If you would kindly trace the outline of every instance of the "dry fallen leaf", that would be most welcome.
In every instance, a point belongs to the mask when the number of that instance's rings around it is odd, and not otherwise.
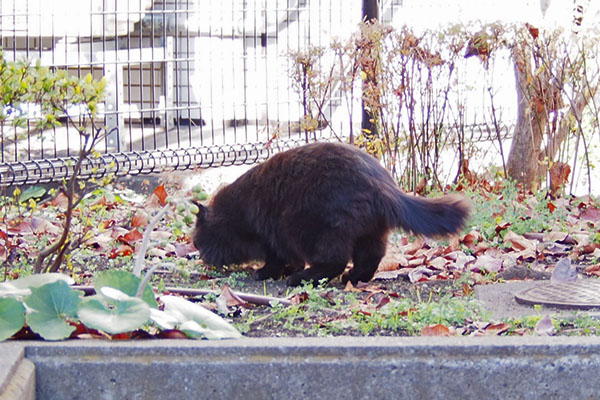
[[[117,239],[125,235],[129,232],[128,230],[120,226],[112,226],[111,231],[110,230],[112,239]]]
[[[461,251],[457,251],[455,252],[449,253],[445,256],[454,262],[453,268],[459,271],[463,271],[467,265],[475,260],[475,257],[468,255]]]
[[[550,169],[550,177],[551,193],[555,194],[568,182],[568,178],[571,171],[570,165],[560,162],[554,162]]]
[[[552,232],[548,232],[544,233],[544,236],[543,241],[564,242],[568,239],[568,232],[556,231],[550,231]]]
[[[428,325],[424,327],[421,331],[421,335],[424,336],[451,336],[450,329],[444,325],[440,324],[435,324],[433,325]]]
[[[425,267],[417,267],[419,268],[414,268],[408,275],[410,282],[413,283],[427,281],[432,274],[432,271]]]
[[[375,274],[373,278],[373,280],[392,280],[396,279],[400,277],[408,277],[408,273],[413,269],[401,268],[403,269],[399,269],[392,271],[380,271]]]
[[[424,239],[420,237],[413,242],[400,247],[400,251],[405,255],[411,255],[413,254],[422,248],[424,243]]]
[[[156,196],[160,202],[161,205],[164,206],[166,205],[166,200],[168,196],[168,195],[163,183],[155,188],[153,192]]]
[[[159,333],[158,337],[168,339],[189,339],[189,337],[183,332],[179,330],[163,330]]]
[[[526,239],[524,236],[516,234],[512,231],[507,231],[504,237],[504,242],[506,245],[510,245],[513,249],[518,251],[531,250],[535,252],[536,246],[536,241]]]
[[[68,205],[68,198],[65,194],[65,193],[61,191],[58,194],[51,202],[51,205],[59,208],[66,209]]]
[[[131,223],[131,227],[145,227],[148,223],[148,219],[145,213],[138,211],[132,218]]]
[[[407,266],[408,262],[407,258],[394,249],[395,250],[388,251],[384,257],[379,264],[378,271],[382,272],[385,271],[392,271],[397,270],[401,266]]]
[[[461,284],[462,292],[465,296],[470,296],[473,292],[473,287],[466,283]]]
[[[305,292],[300,292],[302,293],[297,293],[293,295],[288,299],[292,304],[297,305],[306,302],[308,299],[308,294]],[[353,285],[349,282],[347,283],[351,286]]]
[[[193,243],[176,243],[174,244],[175,250],[175,255],[178,257],[184,257],[196,252],[198,250],[194,247]]]
[[[535,259],[537,255],[537,241],[533,240],[528,240],[523,236],[515,233],[509,230],[504,237],[504,242],[507,246],[516,252],[514,255],[519,259],[528,260]]]
[[[143,237],[142,233],[141,233],[136,229],[138,228],[133,228],[125,234],[118,237],[118,239],[124,243],[130,244],[130,245],[137,241],[141,240]]]
[[[229,307],[243,306],[246,307],[250,305],[242,299],[235,293],[231,289],[229,285],[223,284],[220,294],[216,301],[217,307],[220,313],[226,314],[230,312]]]
[[[502,269],[503,261],[502,259],[488,254],[483,254],[477,258],[475,262],[469,266],[469,270],[474,271],[484,271],[487,273],[494,273],[498,272]]]
[[[497,335],[499,335],[509,330],[512,326],[511,324],[503,323],[498,323],[496,324],[491,324],[485,328],[485,330],[486,334]]]
[[[428,266],[434,269],[439,270],[445,270],[447,265],[451,262],[442,257],[437,257],[429,261]]]
[[[595,222],[600,221],[600,210],[596,207],[587,207],[580,213],[579,218],[582,220],[587,221],[591,221]]]
[[[119,246],[110,251],[109,256],[112,260],[113,259],[119,256],[128,256],[133,255],[134,251],[132,247],[126,244],[120,244]]]
[[[464,235],[461,241],[464,245],[471,249],[475,244],[475,243],[479,242],[483,240],[483,237],[481,233],[475,230],[472,230],[472,231]]]
[[[584,272],[587,276],[588,275],[600,276],[600,264],[593,264],[595,265],[591,265],[585,268]]]
[[[161,230],[157,229],[153,231],[152,231],[149,237],[153,240],[159,241],[163,241],[171,238],[172,234],[172,232],[165,230]]]

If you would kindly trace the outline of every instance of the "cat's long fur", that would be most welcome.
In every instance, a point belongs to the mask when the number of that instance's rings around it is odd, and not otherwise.
[[[215,266],[240,263],[255,260],[265,260],[265,266],[256,272],[257,279],[276,278],[293,271],[287,283],[297,285],[303,280],[317,281],[323,278],[333,278],[343,273],[350,259],[354,266],[344,278],[354,283],[371,280],[385,252],[388,234],[396,228],[428,236],[437,236],[455,233],[463,227],[469,214],[469,203],[459,195],[447,195],[433,200],[405,194],[395,184],[392,178],[376,159],[359,149],[349,145],[317,142],[278,154],[247,172],[234,182],[218,191],[207,207],[201,206],[194,234],[194,243],[204,261]]]

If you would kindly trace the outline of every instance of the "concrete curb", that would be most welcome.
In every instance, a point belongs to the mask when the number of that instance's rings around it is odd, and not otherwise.
[[[0,345],[0,400],[11,400],[16,399],[31,400],[35,399],[35,371],[34,364],[30,361],[24,358],[24,349],[22,345],[12,344],[4,344]]]
[[[544,337],[521,337],[445,338],[338,337],[334,338],[272,338],[217,341],[163,340],[130,342],[74,341],[55,343],[29,342],[23,344],[26,358],[35,364],[37,399],[210,399],[222,398],[265,399],[305,399],[408,398],[413,399],[484,398],[497,399],[516,398],[539,399],[600,398],[600,338]]]

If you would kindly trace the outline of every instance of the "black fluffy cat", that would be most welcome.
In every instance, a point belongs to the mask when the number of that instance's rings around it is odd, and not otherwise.
[[[342,278],[355,284],[359,281],[367,282],[372,278],[385,252],[388,235],[393,228],[400,228],[417,234],[436,236],[455,233],[463,227],[469,214],[469,203],[458,195],[449,195],[435,199],[427,199],[404,194],[395,184],[392,178],[376,159],[360,149],[345,144],[317,143],[293,149],[276,155],[265,162],[251,169],[231,184],[221,189],[212,199],[208,207],[200,206],[194,236],[194,243],[204,261],[215,266],[241,263],[253,260],[265,260],[265,266],[255,272],[257,279],[278,278],[285,274],[293,273],[288,280],[288,285],[298,285],[303,280],[318,281],[323,278],[333,278],[343,273],[349,261],[353,260],[353,268]]]

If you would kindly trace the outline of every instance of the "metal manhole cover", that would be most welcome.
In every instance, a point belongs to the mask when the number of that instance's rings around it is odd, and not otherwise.
[[[532,287],[515,294],[516,301],[523,304],[536,305],[545,305],[557,307],[586,309],[591,308],[600,307],[600,279],[591,279],[587,280],[582,280],[569,283],[553,284],[549,283]]]

